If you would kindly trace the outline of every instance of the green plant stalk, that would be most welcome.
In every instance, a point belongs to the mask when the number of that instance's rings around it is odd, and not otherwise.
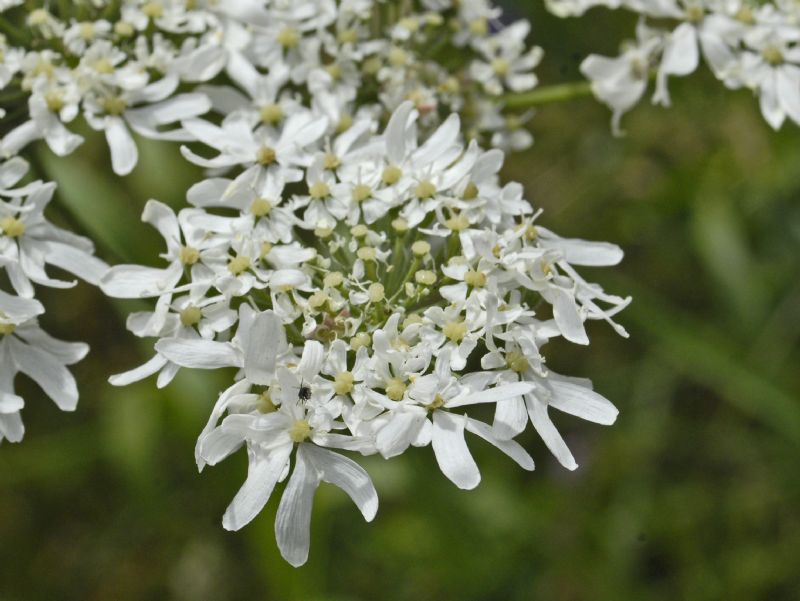
[[[511,109],[523,109],[543,105],[574,100],[592,95],[591,82],[587,81],[574,82],[540,87],[528,92],[504,95],[500,99],[505,107]]]

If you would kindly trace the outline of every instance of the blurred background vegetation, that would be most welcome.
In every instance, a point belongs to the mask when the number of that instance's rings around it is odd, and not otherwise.
[[[382,499],[376,522],[366,525],[341,491],[323,487],[316,497],[310,563],[297,571],[280,559],[272,532],[278,494],[254,523],[237,535],[222,530],[220,516],[243,480],[246,466],[243,455],[198,477],[192,454],[195,439],[230,374],[182,373],[170,387],[157,393],[152,380],[121,390],[108,385],[106,377],[141,363],[152,351],[125,331],[123,315],[137,303],[112,303],[86,284],[66,292],[40,290],[49,312],[42,321],[53,334],[91,342],[92,354],[75,368],[82,394],[77,414],[60,414],[31,383],[20,379],[28,431],[24,444],[0,448],[0,601],[191,600],[461,600],[635,601],[800,599],[800,400],[800,252],[800,129],[791,125],[774,134],[763,121],[749,92],[727,92],[705,72],[671,84],[675,107],[667,111],[644,103],[625,119],[627,138],[611,137],[607,111],[590,98],[541,108],[531,122],[537,144],[508,162],[505,177],[523,182],[534,205],[546,209],[542,222],[563,235],[615,241],[627,250],[621,268],[588,272],[613,292],[634,295],[634,304],[620,316],[631,340],[620,339],[601,322],[591,325],[591,348],[553,342],[545,351],[554,370],[587,377],[622,410],[617,424],[609,429],[556,415],[582,468],[572,474],[560,468],[531,431],[521,438],[538,463],[529,474],[478,441],[471,441],[484,477],[479,489],[463,494],[440,475],[429,449],[417,449],[389,463],[377,458],[368,465]],[[149,196],[182,207],[184,191],[198,176],[171,146],[142,143],[140,167],[124,180],[112,177],[104,141],[93,136],[72,158],[61,160],[38,148],[38,168],[61,183],[51,217],[93,234],[107,260],[155,263],[161,239],[138,219]],[[534,38],[548,53],[540,73],[544,84],[574,81],[580,59],[591,51],[612,54],[634,25],[628,16],[598,10],[579,20],[560,21],[520,1],[507,11],[533,18]]]

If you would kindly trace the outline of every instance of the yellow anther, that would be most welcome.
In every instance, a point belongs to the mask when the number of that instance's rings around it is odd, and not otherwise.
[[[493,71],[498,75],[502,77],[508,75],[511,69],[511,63],[506,59],[502,58],[499,58],[492,60],[491,65]]]
[[[263,241],[260,246],[259,258],[263,260],[269,255],[273,247],[271,243],[267,241]]]
[[[473,200],[477,198],[479,194],[479,189],[477,185],[473,182],[469,182],[465,188],[462,194],[462,200]]]
[[[538,236],[538,231],[535,226],[531,225],[526,228],[525,234],[525,238],[529,241],[535,240]]]
[[[432,402],[424,407],[430,412],[440,408],[444,406],[446,401],[444,399],[441,395],[437,393],[434,398]]]
[[[368,348],[371,344],[371,339],[370,335],[364,332],[360,332],[350,339],[350,346],[353,351],[357,351],[359,348],[366,347]]]
[[[256,410],[263,414],[271,413],[276,411],[277,407],[272,400],[269,390],[264,390],[259,396],[256,402]]]
[[[488,21],[484,16],[479,18],[475,19],[469,23],[469,29],[471,33],[477,36],[485,36],[488,32]]]
[[[406,384],[400,378],[392,378],[388,380],[387,379],[385,391],[388,398],[394,401],[399,401],[403,398],[407,388]]]
[[[317,237],[322,239],[330,237],[334,232],[333,228],[325,226],[319,226],[314,229],[314,235]]]
[[[464,214],[456,215],[445,221],[445,226],[452,231],[457,232],[463,231],[469,227],[469,222],[467,218]]]
[[[346,30],[339,31],[337,35],[337,41],[341,44],[355,44],[358,40],[358,32],[353,29],[344,29]]]
[[[65,106],[64,95],[60,90],[50,90],[45,93],[44,97],[46,104],[49,110],[53,112],[58,112]]]
[[[422,199],[422,200],[431,198],[435,196],[437,192],[436,186],[429,180],[422,180],[417,186],[415,190],[415,195],[418,199]]]
[[[253,202],[250,208],[250,213],[256,217],[262,217],[268,215],[271,211],[273,207],[272,203],[265,198],[256,198]]]
[[[330,189],[327,183],[323,181],[319,181],[312,184],[309,188],[309,194],[313,199],[320,200],[326,198],[330,195]]]
[[[118,35],[122,37],[128,37],[132,36],[135,32],[133,25],[127,22],[123,21],[118,21],[114,26],[114,32]]]
[[[276,161],[276,153],[274,149],[267,146],[263,146],[259,148],[256,154],[256,162],[263,166],[268,166],[272,164]]]
[[[329,152],[325,154],[323,161],[323,165],[324,169],[329,170],[334,170],[338,168],[341,163],[339,158],[334,154]]]
[[[366,75],[373,76],[379,72],[383,65],[380,57],[376,56],[369,58],[362,63],[362,72]]]
[[[110,96],[103,99],[101,102],[102,107],[108,115],[119,116],[127,109],[127,101],[123,98],[119,96]]]
[[[89,41],[93,39],[95,35],[95,25],[91,22],[81,22],[78,27],[79,36],[85,41]]]
[[[326,293],[322,291],[318,291],[311,295],[308,299],[308,305],[310,309],[316,310],[320,308],[328,301],[329,297]]]
[[[193,305],[189,305],[180,312],[180,320],[183,326],[189,327],[195,325],[201,321],[202,317],[201,309]]]
[[[467,324],[462,320],[455,320],[457,321],[452,321],[445,324],[442,329],[443,334],[449,339],[454,342],[460,342],[466,336],[467,330]]]
[[[770,65],[775,66],[782,64],[784,60],[783,52],[778,48],[771,45],[764,48],[761,53],[764,60]]]
[[[290,439],[295,443],[299,443],[303,442],[309,438],[312,430],[310,424],[305,420],[296,420],[292,425],[288,431]]]
[[[180,262],[184,265],[193,265],[197,263],[200,258],[200,254],[199,250],[193,247],[186,246],[182,246],[179,253],[179,258]]]
[[[408,60],[407,54],[402,48],[396,47],[392,47],[388,54],[388,60],[390,64],[395,67],[400,67],[405,65]]]
[[[340,118],[336,126],[336,133],[342,133],[348,130],[352,126],[354,121],[353,116],[349,113],[343,113]]]
[[[526,357],[521,352],[513,351],[506,354],[506,363],[509,369],[518,373],[523,373],[529,369],[529,363]]]
[[[325,66],[325,70],[331,77],[335,81],[341,80],[342,74],[342,69],[339,63],[334,62]]]
[[[337,373],[334,379],[334,391],[339,395],[345,395],[351,393],[354,387],[354,376],[349,370]]]
[[[13,238],[21,237],[25,232],[25,225],[21,220],[11,216],[7,216],[0,219],[0,230],[6,235]]]
[[[465,273],[464,279],[465,283],[475,288],[481,288],[485,286],[487,280],[486,276],[483,272],[472,270]]]
[[[261,120],[264,124],[274,125],[282,121],[284,117],[284,113],[282,107],[278,104],[273,103],[262,106],[259,112]]]
[[[31,12],[28,18],[29,25],[34,26],[40,26],[46,24],[50,18],[50,15],[48,11],[44,9],[36,9]]]
[[[277,36],[277,41],[283,48],[288,49],[294,48],[299,44],[300,38],[300,34],[294,27],[287,26],[280,31]]]
[[[352,198],[354,202],[359,203],[363,202],[368,199],[372,196],[372,189],[368,185],[362,184],[357,184],[353,189],[352,194]]]
[[[393,165],[389,165],[383,170],[382,177],[382,181],[387,185],[392,185],[398,182],[402,176],[402,170],[398,167]]]
[[[98,73],[107,75],[114,73],[114,67],[110,60],[104,57],[97,60],[92,64],[92,68]]]
[[[246,255],[238,255],[231,259],[228,264],[228,269],[233,275],[237,276],[251,268],[251,258]]]
[[[141,10],[143,14],[149,18],[154,19],[162,17],[164,13],[164,9],[162,3],[158,1],[150,1],[143,5]]]

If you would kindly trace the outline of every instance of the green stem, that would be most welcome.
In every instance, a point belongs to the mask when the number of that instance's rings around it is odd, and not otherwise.
[[[591,82],[584,81],[560,84],[541,87],[528,92],[505,95],[501,99],[506,108],[515,109],[522,109],[542,105],[568,101],[592,95]]]

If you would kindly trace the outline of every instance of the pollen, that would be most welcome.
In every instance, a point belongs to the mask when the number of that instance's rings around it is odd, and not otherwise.
[[[264,217],[270,213],[273,207],[272,203],[268,199],[264,198],[256,198],[253,202],[250,208],[250,213],[256,217]]]
[[[65,106],[64,95],[60,90],[49,90],[44,96],[46,104],[48,108],[51,112],[59,112]]]
[[[486,274],[482,272],[474,270],[471,270],[465,273],[464,279],[465,283],[474,288],[481,288],[485,286],[487,281]]]
[[[441,395],[437,393],[434,398],[432,402],[424,407],[430,412],[439,409],[444,406],[446,401],[444,399]]]
[[[309,438],[312,430],[310,424],[305,420],[296,420],[289,429],[288,433],[291,440],[296,443],[300,443],[303,442]]]
[[[244,255],[238,255],[229,261],[228,265],[228,269],[233,275],[237,276],[251,268],[251,257]]]
[[[79,35],[83,40],[88,41],[92,40],[95,36],[95,25],[91,22],[83,22],[79,24]]]
[[[200,322],[202,318],[202,313],[199,307],[189,305],[180,312],[180,320],[182,324],[187,327],[193,326]]]
[[[103,74],[110,74],[114,73],[114,67],[110,60],[104,57],[97,60],[92,64],[92,68],[98,73]]]
[[[372,189],[368,185],[362,184],[357,184],[353,189],[352,194],[352,198],[354,202],[359,203],[363,202],[368,199],[372,196]]]
[[[322,181],[318,181],[313,184],[309,187],[309,194],[313,199],[320,200],[326,198],[330,195],[330,189],[327,183]]]
[[[288,49],[294,48],[299,44],[300,38],[299,32],[294,27],[286,27],[280,31],[277,36],[277,41],[283,48]]]
[[[106,113],[113,116],[119,116],[127,109],[127,101],[123,98],[119,96],[109,96],[102,100],[101,104]]]
[[[149,18],[154,19],[159,18],[163,16],[164,10],[163,6],[161,2],[155,1],[150,1],[142,6],[142,13]]]
[[[477,185],[473,182],[469,182],[465,188],[462,194],[462,200],[473,200],[477,198],[479,194],[479,189]]]
[[[0,230],[6,235],[12,238],[17,238],[22,236],[25,232],[25,224],[21,220],[11,216],[7,216],[0,219]]]
[[[353,351],[357,351],[359,348],[366,347],[368,348],[371,344],[371,338],[369,334],[364,332],[360,332],[350,339],[350,346]]]
[[[457,232],[463,231],[469,227],[469,222],[466,216],[462,214],[454,216],[447,220],[445,222],[446,227],[452,231]]]
[[[456,321],[452,321],[445,324],[442,329],[443,334],[452,341],[457,343],[463,340],[467,332],[467,324],[462,320],[458,320]]]
[[[400,401],[403,397],[407,389],[406,385],[400,378],[392,378],[388,380],[387,379],[385,391],[388,398],[394,401]]]
[[[398,166],[390,165],[385,168],[382,174],[382,181],[387,185],[392,185],[398,182],[402,176],[402,171]]]
[[[336,129],[337,133],[342,133],[348,130],[353,124],[353,116],[349,113],[343,113],[340,118],[337,124]]]
[[[282,121],[284,117],[284,112],[280,105],[275,103],[271,103],[261,107],[259,114],[262,122],[270,125],[274,125]]]
[[[358,32],[354,29],[344,29],[346,30],[339,31],[337,35],[337,41],[341,44],[355,44],[358,40]]]
[[[256,162],[261,165],[266,167],[272,164],[276,161],[276,153],[274,149],[267,146],[263,146],[259,148],[256,154]]]
[[[256,410],[263,414],[273,413],[277,410],[277,406],[274,403],[271,397],[269,390],[264,390],[259,396],[256,402]]]
[[[521,352],[513,351],[506,354],[506,363],[509,369],[518,373],[523,373],[529,369],[529,363],[526,357]]]
[[[179,258],[180,262],[184,265],[193,265],[197,263],[200,258],[200,254],[199,250],[193,247],[186,246],[182,246],[179,253]]]
[[[437,192],[436,186],[429,180],[422,180],[417,186],[415,190],[415,195],[418,199],[423,200],[431,198],[435,196]]]
[[[334,379],[334,391],[339,395],[346,395],[352,392],[354,385],[354,376],[349,370],[337,373]]]
[[[501,58],[496,58],[491,63],[492,70],[498,75],[502,77],[508,75],[511,69],[511,63],[507,59]]]
[[[784,60],[783,52],[779,48],[771,45],[764,48],[761,53],[764,60],[770,65],[775,66],[782,64]]]
[[[338,168],[341,163],[338,157],[333,153],[329,152],[324,155],[323,161],[323,165],[324,169],[329,170],[334,170]]]

